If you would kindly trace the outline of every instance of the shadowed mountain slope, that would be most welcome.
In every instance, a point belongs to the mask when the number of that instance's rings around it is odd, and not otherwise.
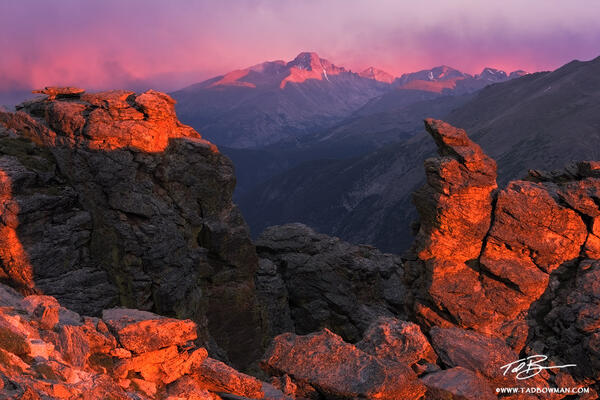
[[[310,162],[301,165],[272,179],[239,199],[239,204],[254,234],[258,234],[268,225],[290,222],[303,222],[324,233],[334,234],[352,242],[373,244],[386,251],[403,251],[412,240],[410,225],[417,216],[411,203],[411,192],[425,179],[420,166],[423,160],[433,154],[433,147],[423,133],[398,144],[390,145],[353,160]],[[586,62],[574,61],[552,72],[536,73],[506,82],[489,86],[477,93],[472,100],[447,115],[446,120],[471,132],[471,136],[486,152],[499,161],[499,183],[525,175],[527,168],[556,169],[575,159],[598,159],[600,146],[600,58]]]
[[[382,94],[390,88],[390,84],[336,66],[314,53],[302,53],[288,63],[281,61],[267,62],[245,69],[235,71],[172,93],[178,103],[177,110],[182,120],[202,132],[211,140],[218,144],[241,148],[262,146],[309,133],[335,124],[363,105],[369,100]]]

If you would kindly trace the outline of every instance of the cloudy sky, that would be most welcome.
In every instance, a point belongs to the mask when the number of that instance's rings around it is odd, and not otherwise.
[[[364,0],[117,0],[88,1],[78,0],[1,0],[0,5],[0,93],[50,85],[76,85],[91,89],[123,87],[137,89],[152,87],[164,90],[172,90],[233,69],[246,67],[267,60],[289,60],[302,51],[313,51],[335,63],[354,70],[361,70],[372,65],[396,75],[443,64],[471,73],[479,72],[485,66],[533,71],[553,69],[573,59],[587,60],[600,55],[600,2],[596,0],[511,0],[497,1],[441,0],[434,1]]]

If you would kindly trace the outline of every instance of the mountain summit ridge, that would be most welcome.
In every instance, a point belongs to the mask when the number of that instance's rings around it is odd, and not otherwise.
[[[411,102],[448,94],[473,92],[488,84],[508,79],[508,75],[503,72],[498,76],[490,74],[469,75],[448,66],[443,66],[395,77],[391,74],[372,66],[360,72],[338,65],[314,52],[300,52],[292,61],[275,60],[232,71],[186,87],[170,94],[178,101],[177,110],[181,120],[200,131],[214,143],[235,148],[256,148],[294,139],[326,130],[351,117],[366,105],[381,98],[385,104],[390,103],[388,95],[392,92],[392,104]]]

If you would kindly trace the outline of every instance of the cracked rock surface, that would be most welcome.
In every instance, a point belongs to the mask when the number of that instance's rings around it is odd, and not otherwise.
[[[175,114],[173,100],[167,95],[152,91],[137,95],[128,91],[111,91],[72,97],[30,101],[21,105],[18,113],[0,113],[4,134],[0,159],[3,200],[2,225],[13,232],[13,253],[1,257],[5,279],[31,292],[38,290],[56,297],[71,309],[90,315],[98,315],[104,308],[120,305],[196,321],[200,327],[200,337],[218,353],[242,366],[257,358],[261,350],[262,330],[254,290],[254,274],[257,268],[257,256],[241,214],[231,200],[235,179],[231,162],[193,129],[180,123]],[[16,251],[16,242],[23,249]]]

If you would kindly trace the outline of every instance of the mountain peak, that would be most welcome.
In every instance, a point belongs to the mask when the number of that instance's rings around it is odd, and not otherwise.
[[[286,65],[289,67],[294,67],[305,70],[312,70],[316,68],[323,68],[322,62],[323,60],[319,57],[317,53],[313,52],[302,52],[293,60]]]
[[[464,73],[454,68],[450,67],[446,65],[442,65],[435,67],[428,71],[428,76],[429,80],[437,80],[435,81],[444,80],[448,80],[450,79],[464,77],[465,75]]]
[[[442,81],[453,81],[465,77],[465,74],[451,67],[445,65],[441,65],[433,68],[416,72],[403,74],[398,80],[400,84],[405,84],[415,80],[422,81],[431,81],[435,82]]]
[[[480,74],[476,75],[476,79],[480,79],[489,81],[494,82],[498,82],[507,80],[507,75],[505,71],[494,68],[489,67],[485,67]]]
[[[508,77],[510,79],[514,79],[528,74],[528,72],[523,70],[518,70],[511,72]]]
[[[358,75],[364,78],[372,79],[381,82],[392,83],[395,78],[390,74],[385,71],[376,68],[372,66],[362,71]]]

